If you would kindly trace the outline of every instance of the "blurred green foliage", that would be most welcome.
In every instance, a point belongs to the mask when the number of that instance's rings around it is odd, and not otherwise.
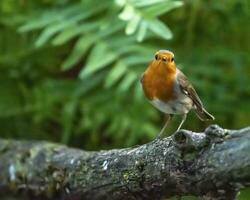
[[[75,0],[54,1],[50,0],[37,1],[18,0],[1,0],[0,11],[0,120],[2,137],[52,140],[90,149],[118,147],[128,146],[152,140],[160,129],[164,121],[164,116],[147,102],[143,95],[139,82],[140,76],[152,59],[155,52],[159,49],[169,49],[175,52],[178,65],[185,72],[196,88],[201,98],[209,111],[215,115],[216,119],[214,123],[218,123],[227,128],[239,128],[249,125],[250,103],[249,56],[249,9],[247,1],[239,1],[235,0],[219,2],[214,1],[189,0],[184,2],[172,0],[110,0],[101,2],[90,0],[85,1]],[[190,114],[184,127],[201,132],[208,124],[199,121],[194,114]],[[176,117],[167,132],[172,133],[180,119]]]
[[[1,0],[0,5],[0,123],[1,137],[21,139],[42,139],[60,142],[87,149],[98,149],[129,146],[146,142],[154,139],[164,122],[164,116],[147,102],[143,95],[139,80],[142,73],[153,58],[154,53],[159,49],[169,49],[175,52],[177,64],[189,78],[197,90],[206,107],[216,118],[215,122],[226,128],[236,129],[249,125],[250,103],[250,67],[250,51],[249,2],[245,0],[218,1],[212,0],[188,0],[184,1],[168,0],[108,0],[104,1],[90,0],[42,0],[38,1],[18,0]],[[188,118],[183,127],[197,131],[202,131],[208,124],[200,121],[194,114],[189,114]],[[175,130],[180,119],[176,117],[168,129],[167,134],[171,134]]]

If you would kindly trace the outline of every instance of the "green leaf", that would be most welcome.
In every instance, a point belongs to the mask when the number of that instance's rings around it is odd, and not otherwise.
[[[173,36],[172,33],[168,27],[164,23],[157,19],[153,19],[155,20],[151,20],[147,21],[149,26],[150,30],[163,38],[167,40],[172,39]]]
[[[95,41],[95,37],[85,35],[81,37],[80,37],[76,43],[71,53],[67,58],[62,64],[61,69],[63,70],[67,70],[74,66],[81,58],[91,46]]]
[[[60,20],[62,16],[59,13],[57,16],[55,11],[51,12],[49,12],[45,13],[42,17],[31,21],[28,23],[20,27],[19,26],[18,32],[26,32],[42,28],[50,24]]]
[[[121,22],[120,19],[118,23],[118,21],[116,21],[111,24],[109,24],[103,28],[102,27],[100,31],[100,28],[97,33],[97,36],[101,38],[108,38],[108,36],[109,36],[116,33],[117,32],[123,29],[124,27],[124,22]],[[114,37],[110,37],[111,39]]]
[[[116,49],[117,53],[119,51],[124,52],[128,52],[127,47],[129,47],[131,45],[135,43],[136,43],[135,37],[131,36],[124,37],[119,34],[116,36],[112,37],[108,37],[106,41],[107,41],[112,48],[112,49]],[[124,48],[124,44],[126,47],[126,48]]]
[[[54,38],[52,41],[52,44],[55,45],[60,45],[65,43],[72,39],[78,35],[82,33],[86,33],[87,34],[91,32],[92,31],[99,29],[99,28],[102,23],[102,21],[96,21],[98,22],[90,23],[85,23],[81,25],[78,25],[74,24],[66,28],[60,33],[56,36]]]
[[[135,15],[133,18],[128,21],[125,31],[126,34],[129,35],[133,34],[136,30],[140,22],[141,17],[139,15]]]
[[[63,29],[66,25],[64,23],[60,23],[58,24],[53,24],[44,29],[44,30],[40,35],[35,43],[36,48],[37,47],[40,47],[46,43],[49,39],[59,31]]]
[[[42,28],[47,26],[53,23],[60,23],[66,19],[69,19],[72,14],[73,14],[73,16],[78,12],[82,13],[82,7],[78,5],[76,6],[72,6],[66,9],[60,10],[58,10],[56,9],[45,12],[41,17],[30,21],[26,24],[22,26],[17,30],[20,32],[26,32]],[[84,14],[81,14],[81,19],[83,15]],[[79,15],[75,17],[79,18]],[[84,15],[86,15],[85,13]]]
[[[149,62],[151,60],[145,55],[141,55],[135,54],[137,55],[131,55],[123,59],[126,64],[129,65],[145,64]]]
[[[146,21],[142,21],[140,24],[139,29],[137,36],[137,40],[138,42],[142,42],[146,35],[147,27],[148,26]]]
[[[106,80],[105,81],[105,86],[106,88],[110,87],[116,83],[125,73],[127,69],[127,66],[123,63],[125,62],[119,61],[112,67],[112,68],[107,76]]]
[[[166,1],[167,0],[134,0],[133,3],[134,6],[137,7],[141,7],[150,6],[154,4],[159,3]]]
[[[74,19],[72,20],[64,21],[56,24],[52,24],[46,28],[44,30],[40,35],[37,40],[35,44],[36,47],[39,47],[43,45],[51,38],[56,34],[61,31],[65,30],[66,28],[71,27],[77,25],[74,23],[76,23]]]
[[[120,84],[118,89],[121,91],[125,91],[129,89],[132,84],[138,79],[139,79],[139,77],[136,73],[132,72],[130,72],[127,74],[126,75]]]
[[[149,7],[145,8],[142,9],[143,14],[148,18],[153,18],[161,15],[174,9],[175,8],[177,8],[183,5],[183,2],[181,1],[165,1],[167,2],[157,4]]]
[[[78,4],[70,7],[66,9],[59,9],[61,10],[56,9],[45,12],[44,15],[39,18],[30,21],[26,24],[22,26],[17,30],[20,32],[25,32],[42,28],[47,26],[53,23],[57,24],[58,23],[67,22],[65,21],[78,22],[79,20],[83,20],[88,18],[101,11],[109,6],[109,4],[107,1],[100,4],[96,4],[95,6],[90,9],[83,4]]]
[[[115,4],[120,7],[122,7],[126,4],[126,0],[114,0]]]
[[[127,4],[123,10],[119,15],[119,18],[125,21],[127,21],[133,18],[136,14],[136,12],[134,8],[131,4]]]
[[[103,43],[97,43],[97,44],[93,49],[88,59],[87,63],[81,71],[79,76],[82,79],[105,67],[116,59],[118,55],[113,52],[111,52],[108,48],[107,44]]]
[[[81,33],[81,32],[79,28],[80,27],[75,24],[73,24],[73,25],[67,28],[56,36],[52,41],[52,44],[56,46],[59,45],[61,45],[65,43],[76,36]]]

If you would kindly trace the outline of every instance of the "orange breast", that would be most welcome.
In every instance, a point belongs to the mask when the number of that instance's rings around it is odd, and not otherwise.
[[[175,70],[168,69],[166,66],[160,66],[166,64],[164,63],[159,63],[157,64],[153,62],[144,73],[142,84],[145,95],[149,100],[158,99],[166,102],[174,99],[175,97],[174,86],[175,88],[175,77],[176,73]]]

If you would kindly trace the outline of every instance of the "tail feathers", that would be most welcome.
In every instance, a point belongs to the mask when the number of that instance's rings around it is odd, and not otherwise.
[[[197,115],[202,121],[213,120],[215,119],[214,116],[209,113],[203,108],[202,110],[195,109],[195,112]]]

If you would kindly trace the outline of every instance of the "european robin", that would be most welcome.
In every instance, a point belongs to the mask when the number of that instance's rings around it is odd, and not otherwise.
[[[165,50],[159,50],[155,55],[155,59],[151,63],[143,74],[141,80],[141,82],[145,96],[157,109],[169,116],[165,124],[158,135],[161,136],[167,126],[173,115],[177,114],[181,115],[182,119],[177,129],[178,132],[186,119],[187,114],[190,110],[194,110],[198,117],[203,121],[208,120],[214,120],[214,117],[206,111],[198,95],[192,85],[187,78],[176,66],[174,55],[171,51]]]

